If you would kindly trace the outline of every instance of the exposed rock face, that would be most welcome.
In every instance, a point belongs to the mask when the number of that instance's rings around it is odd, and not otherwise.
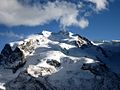
[[[56,60],[47,60],[47,63],[51,65],[56,67],[60,67],[61,64]]]
[[[1,56],[2,55],[5,57],[9,57],[11,55],[12,51],[11,46],[8,44],[6,44],[1,52]]]
[[[78,34],[75,35],[78,36],[78,40],[76,40],[76,44],[78,48],[84,49],[92,47],[96,48],[97,51],[102,53],[103,56],[107,58],[108,56],[106,52],[102,47],[98,46],[92,44],[91,41],[90,41],[86,38],[81,36]]]
[[[7,43],[2,51],[1,50],[0,60],[3,66],[5,66],[5,68],[10,69],[12,69],[14,73],[15,73],[17,69],[18,69],[23,65],[24,65],[26,61],[25,61],[23,52],[21,51],[19,47],[16,47],[14,51],[12,51],[11,46],[8,44]]]
[[[23,67],[26,62],[24,56],[23,52],[22,52],[17,46],[11,55],[10,58],[10,66],[9,64],[8,68],[11,68],[14,74],[20,67]]]
[[[32,53],[34,51],[34,47],[33,43],[36,42],[38,42],[40,40],[34,41],[31,39],[28,41],[24,41],[24,43],[18,46],[26,53],[29,52],[27,53]]]
[[[8,58],[11,56],[12,52],[11,46],[8,44],[6,44],[1,52],[0,57],[0,62],[7,64],[7,62],[11,62],[10,61]]]
[[[14,51],[12,53],[10,57],[10,63],[12,63],[16,61],[22,61],[24,59],[24,55],[22,51],[17,47],[16,47]]]
[[[0,81],[1,80],[5,81],[6,80],[5,84],[5,86],[6,90],[120,90],[120,79],[113,71],[108,68],[108,64],[104,64],[102,60],[107,60],[110,58],[106,58],[108,53],[104,48],[93,44],[87,39],[78,35],[75,38],[72,33],[70,36],[69,33],[62,32],[58,33],[54,33],[44,32],[43,35],[33,36],[22,41],[13,43],[5,46],[0,55],[1,64],[3,64],[5,68],[12,69],[13,73],[10,73],[10,75],[7,75],[10,72],[6,73],[7,69],[0,69],[0,71],[5,71],[0,73]],[[6,75],[4,78],[1,77],[2,75]],[[24,67],[19,70],[18,70],[20,67]],[[12,78],[7,80],[5,79],[7,78]],[[13,46],[12,48],[11,50],[11,46]],[[17,71],[19,72],[15,73]]]
[[[43,76],[52,75],[50,74],[55,72],[56,71],[52,68],[48,67],[43,67],[32,65],[30,65],[27,70],[27,72],[31,75],[35,77]]]
[[[94,90],[119,90],[120,88],[120,78],[116,75],[118,74],[114,74],[116,73],[110,71],[108,67],[104,64],[100,62],[95,62],[97,63],[90,63],[82,64],[84,65],[80,68],[84,70],[88,70],[93,74],[94,74],[96,79],[99,78],[99,79],[94,82],[101,84],[98,86],[101,86],[97,89]]]
[[[93,74],[97,76],[94,78],[80,78],[79,74],[83,72],[75,73],[75,71],[69,71],[67,75],[70,75],[73,77],[71,78],[67,77],[67,79],[63,77],[64,79],[60,80],[59,79],[53,83],[52,84],[50,80],[49,82],[50,77],[52,77],[54,71],[52,69],[43,67],[31,66],[32,67],[28,69],[26,73],[26,71],[19,74],[18,77],[13,80],[9,82],[5,85],[7,90],[31,90],[32,87],[32,90],[119,90],[120,88],[120,80],[115,73],[112,72],[105,66],[106,65],[99,62],[90,64],[85,64],[82,66],[82,70],[88,70]],[[55,85],[55,83],[60,83],[59,86]],[[35,76],[33,75],[37,75],[37,77]],[[64,74],[66,75],[67,74],[63,73]],[[65,81],[63,82],[62,80],[63,80]],[[67,87],[66,85],[67,83]],[[57,75],[57,72],[56,73]]]
[[[4,86],[6,86],[6,90],[57,90],[53,87],[51,87],[53,86],[49,84],[44,77],[35,78],[30,75],[26,72],[21,72],[16,79],[13,80],[9,82]]]
[[[78,39],[76,42],[77,46],[83,48],[81,49],[86,48],[93,45],[91,42],[92,41],[90,41],[86,38],[81,36],[78,34],[77,33]]]
[[[95,62],[97,63],[86,63],[82,65],[81,69],[86,70],[88,70],[96,76],[100,76],[106,74],[108,71],[109,73],[109,71],[108,67],[104,64],[100,62]]]

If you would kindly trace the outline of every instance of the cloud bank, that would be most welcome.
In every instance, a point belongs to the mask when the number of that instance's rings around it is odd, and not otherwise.
[[[63,28],[71,26],[75,26],[83,28],[87,27],[89,25],[89,21],[88,21],[87,17],[91,15],[90,13],[94,11],[100,11],[106,9],[107,4],[108,4],[107,0],[0,0],[0,24],[4,24],[8,26],[15,26],[24,25],[31,26],[42,25],[48,23],[53,20],[54,20],[58,21]]]

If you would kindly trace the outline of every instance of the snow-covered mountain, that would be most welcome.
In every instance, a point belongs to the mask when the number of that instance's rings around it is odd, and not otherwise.
[[[53,33],[48,31],[44,31],[41,33],[37,34],[28,36],[28,37],[20,41],[12,42],[8,44],[7,43],[1,52],[0,57],[0,89],[5,90],[3,89],[10,90],[120,90],[120,76],[119,78],[120,72],[120,41],[102,42],[93,42],[88,40],[88,39],[77,34],[74,35],[73,33],[69,32],[65,32],[61,31],[57,33]]]

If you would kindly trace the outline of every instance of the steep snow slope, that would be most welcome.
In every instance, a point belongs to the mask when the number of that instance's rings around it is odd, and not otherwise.
[[[1,85],[0,89],[15,90],[32,90],[45,90],[108,90],[112,89],[113,90],[119,90],[120,88],[120,80],[118,76],[120,73],[120,66],[117,62],[118,62],[120,51],[119,53],[120,46],[119,42],[110,44],[103,43],[97,46],[92,42],[85,38],[80,36],[81,35],[73,35],[72,33],[68,32],[64,32],[60,31],[59,33],[52,33],[47,31],[43,31],[42,34],[32,35],[21,41],[13,42],[9,44],[5,45],[5,46],[1,53],[0,58],[1,65],[0,72],[0,81]],[[116,58],[116,62],[112,61]],[[115,66],[118,64],[119,66]]]

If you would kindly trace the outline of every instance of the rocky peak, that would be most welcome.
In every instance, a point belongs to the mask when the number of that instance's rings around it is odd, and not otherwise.
[[[25,62],[25,58],[23,53],[19,47],[17,47],[13,50],[12,50],[10,45],[8,44],[7,43],[1,52],[0,57],[0,63],[7,69],[11,69],[15,72],[17,72],[15,71],[21,67],[21,64],[22,66]]]
[[[6,44],[3,49],[2,48],[1,55],[2,55],[6,57],[9,57],[7,56],[11,55],[12,51],[10,44]]]
[[[77,34],[73,35],[78,37],[76,41],[76,45],[79,47],[83,47],[82,48],[84,47],[90,46],[94,45],[90,42],[92,41],[90,41],[86,38],[79,35],[80,34]]]
[[[13,62],[18,61],[22,61],[24,59],[24,55],[22,51],[21,51],[19,47],[16,47],[12,54],[11,55],[10,59],[12,63]]]
[[[13,52],[16,53],[21,52],[20,48],[18,47],[17,46]]]

